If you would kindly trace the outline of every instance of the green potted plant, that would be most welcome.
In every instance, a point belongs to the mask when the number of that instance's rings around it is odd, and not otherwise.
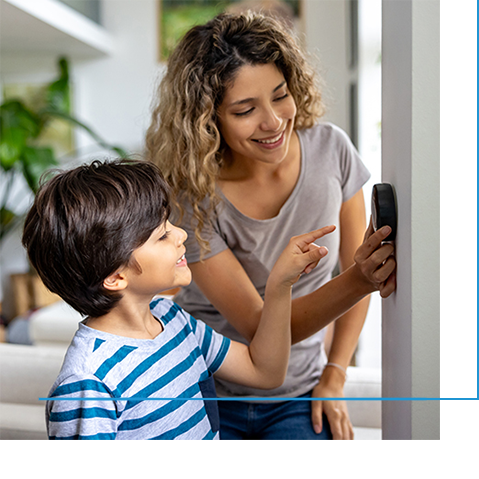
[[[68,62],[64,57],[58,61],[59,77],[41,90],[39,96],[34,103],[10,96],[0,106],[0,249],[9,233],[22,224],[25,214],[16,203],[16,197],[11,194],[21,195],[26,188],[36,193],[41,176],[47,171],[60,165],[58,149],[55,149],[49,136],[51,130],[59,126],[71,125],[86,131],[100,147],[115,152],[116,156],[126,157],[127,155],[123,149],[107,143],[90,128],[71,114],[69,68]],[[46,305],[58,299],[43,286],[39,277],[31,272],[10,275],[12,287],[14,307],[12,317],[23,313],[29,309]],[[24,188],[19,188],[19,181],[24,183]],[[70,135],[71,131],[66,130],[66,135]]]
[[[39,106],[35,109],[28,106],[20,99],[6,99],[0,106],[0,166],[2,190],[0,201],[0,246],[8,233],[23,221],[23,214],[15,213],[9,205],[9,201],[13,186],[18,176],[23,176],[26,183],[33,193],[38,189],[40,178],[46,171],[59,165],[59,161],[52,146],[43,144],[42,137],[53,120],[57,119],[84,130],[103,148],[113,151],[119,156],[126,157],[126,151],[116,146],[108,144],[86,125],[71,115],[70,98],[69,66],[66,58],[61,58],[58,63],[59,71],[59,77],[47,86],[42,92],[42,97]]]

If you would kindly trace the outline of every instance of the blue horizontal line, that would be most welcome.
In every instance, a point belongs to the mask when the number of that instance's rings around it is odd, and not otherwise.
[[[75,401],[91,400],[98,401],[152,401],[156,400],[167,401],[178,401],[197,400],[206,401],[210,400],[225,401],[283,401],[334,401],[338,400],[345,401],[450,401],[454,400],[469,401],[477,401],[479,398],[438,398],[416,397],[387,397],[383,398],[379,397],[338,397],[334,398],[330,397],[326,398],[317,397],[313,398],[287,398],[265,397],[256,397],[240,398],[236,397],[230,398],[164,398],[137,397],[131,398],[126,397],[114,398],[78,398],[39,398],[40,401],[66,401],[70,400]]]

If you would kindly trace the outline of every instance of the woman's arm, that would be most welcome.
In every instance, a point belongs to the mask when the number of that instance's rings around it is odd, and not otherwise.
[[[371,224],[366,233],[363,243],[356,252],[354,264],[345,271],[315,291],[292,301],[292,342],[295,343],[305,339],[323,328],[346,312],[358,302],[372,292],[379,290],[383,297],[389,296],[395,289],[394,273],[395,261],[392,255],[394,250],[391,244],[380,245],[391,231],[385,227],[373,233]],[[189,264],[195,283],[214,306],[245,339],[251,341],[258,325],[263,307],[263,301],[242,266],[230,250],[226,250],[201,262]]]
[[[345,371],[350,363],[353,354],[356,348],[358,339],[366,317],[369,304],[369,297],[366,297],[328,327],[333,330],[332,342],[328,354],[328,361],[341,366]],[[362,233],[365,228],[365,211],[363,194],[361,189],[354,197],[343,203],[340,215],[340,231],[341,237],[339,254],[341,271],[351,266],[354,261],[354,254],[362,241]],[[326,413],[334,439],[354,439],[353,431],[345,401],[313,401],[312,406],[312,420],[314,429],[319,432],[322,430],[322,412]],[[342,397],[345,379],[345,374],[339,367],[326,367],[320,381],[313,391],[313,397]]]
[[[369,297],[366,297],[335,321],[331,326],[334,330],[330,349],[328,353],[329,361],[340,365],[346,369],[350,363],[351,359],[356,347],[359,336],[365,321],[369,304]],[[355,252],[362,242],[363,236],[363,232],[366,227],[364,199],[362,189],[359,192],[343,204],[340,213],[340,249],[339,253],[340,267],[340,271],[344,271],[354,263],[354,256]]]

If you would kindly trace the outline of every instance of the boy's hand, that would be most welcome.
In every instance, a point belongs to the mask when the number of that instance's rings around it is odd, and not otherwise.
[[[301,274],[308,274],[316,267],[320,260],[328,254],[327,247],[315,245],[314,241],[334,231],[336,227],[333,224],[299,236],[292,237],[287,246],[281,254],[275,264],[271,272],[268,282],[273,282],[290,287],[297,282]]]

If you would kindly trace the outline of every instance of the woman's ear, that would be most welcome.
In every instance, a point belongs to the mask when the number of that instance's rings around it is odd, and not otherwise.
[[[125,289],[128,283],[126,276],[122,271],[117,271],[106,278],[103,282],[103,286],[107,289],[113,291],[119,291]]]

